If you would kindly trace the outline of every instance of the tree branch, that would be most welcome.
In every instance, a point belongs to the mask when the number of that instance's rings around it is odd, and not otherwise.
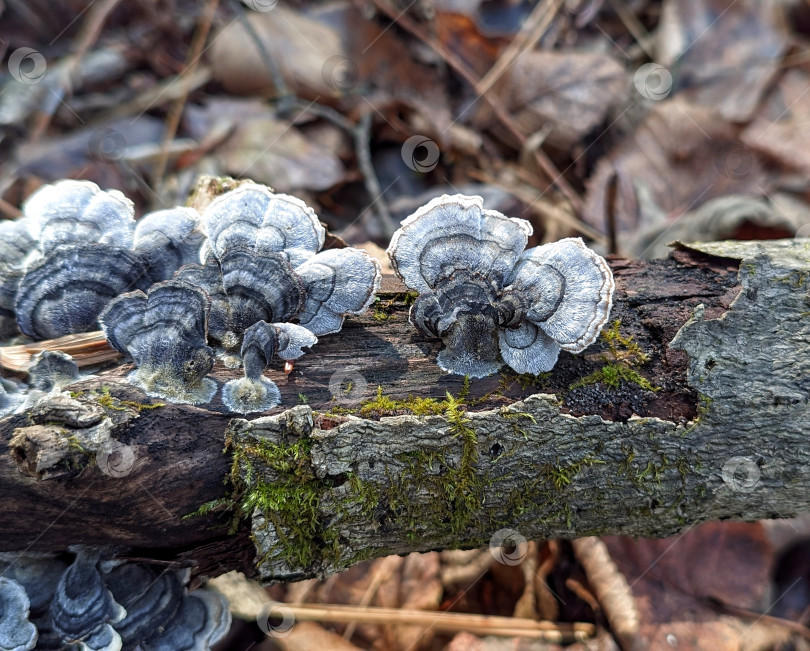
[[[348,320],[341,334],[324,338],[287,376],[273,370],[268,375],[279,384],[286,408],[254,420],[231,419],[217,399],[205,408],[155,404],[123,381],[131,365],[121,365],[70,387],[71,393],[46,398],[26,413],[0,420],[0,544],[3,550],[59,550],[76,543],[114,545],[122,554],[197,561],[203,574],[256,569],[262,581],[293,580],[336,571],[363,559],[389,554],[487,544],[498,531],[512,528],[528,539],[624,533],[647,536],[668,536],[704,520],[788,517],[810,509],[808,424],[810,416],[810,243],[797,240],[765,243],[722,243],[679,248],[667,262],[611,261],[618,287],[612,326],[600,342],[578,357],[563,353],[555,370],[538,378],[506,374],[465,384],[461,378],[442,374],[434,362],[439,344],[423,339],[407,322],[409,295],[390,277],[369,315]],[[211,500],[220,505],[204,515],[182,519]],[[217,367],[214,378],[223,382],[239,372]]]

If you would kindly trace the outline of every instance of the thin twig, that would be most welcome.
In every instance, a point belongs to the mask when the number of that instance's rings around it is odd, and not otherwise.
[[[287,115],[293,110],[296,97],[291,91],[281,70],[267,48],[264,42],[249,19],[243,5],[237,0],[229,0],[229,3],[235,14],[237,19],[257,49],[260,57],[272,79],[280,115]]]
[[[313,621],[342,623],[429,626],[438,630],[449,631],[466,631],[472,634],[535,638],[549,642],[564,643],[584,640],[595,635],[595,626],[589,623],[560,623],[527,619],[445,612],[435,612],[390,608],[307,604],[303,605],[285,605],[285,609],[293,615],[296,621]]]
[[[432,49],[475,89],[479,82],[466,64],[459,59],[434,38],[424,33],[410,18],[403,14],[398,15],[382,0],[370,0],[378,9]],[[575,211],[580,215],[583,211],[583,202],[551,160],[542,150],[534,150],[534,156],[536,161],[551,180],[551,184],[557,186],[570,202]],[[519,142],[522,148],[525,144],[527,138],[520,130],[499,101],[487,92],[481,96],[489,105],[501,123]]]
[[[543,35],[559,10],[562,0],[549,0],[538,3],[521,28],[519,32],[506,48],[492,67],[476,85],[476,93],[484,95],[524,52],[534,47]]]
[[[161,187],[163,177],[167,167],[170,154],[170,145],[177,132],[186,102],[191,89],[191,81],[201,58],[201,54],[209,33],[215,12],[219,4],[219,0],[208,0],[205,6],[190,46],[186,66],[180,78],[182,90],[180,95],[170,107],[167,118],[166,127],[162,142],[162,153],[155,166],[153,184],[156,189]]]
[[[355,131],[355,146],[359,168],[363,174],[366,188],[373,205],[377,204],[374,209],[377,215],[386,239],[390,239],[398,227],[391,215],[386,202],[372,162],[370,144],[372,119],[372,115],[369,110],[362,115]]]
[[[38,141],[47,130],[57,107],[72,88],[72,84],[79,66],[84,56],[97,40],[107,18],[121,0],[103,0],[93,6],[78,35],[74,40],[76,44],[75,50],[68,60],[60,78],[61,84],[52,90],[57,96],[58,101],[50,102],[52,109],[40,113],[31,131],[30,140],[34,142]]]

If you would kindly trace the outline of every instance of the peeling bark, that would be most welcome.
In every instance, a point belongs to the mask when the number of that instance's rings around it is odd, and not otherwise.
[[[509,374],[472,382],[467,393],[460,377],[443,375],[433,361],[439,345],[423,339],[407,322],[408,298],[402,286],[389,279],[370,315],[348,320],[342,334],[325,337],[288,377],[272,370],[287,407],[253,420],[232,419],[217,400],[204,409],[182,405],[159,406],[122,381],[131,366],[124,364],[70,387],[71,395],[51,396],[26,413],[0,420],[0,546],[4,549],[62,549],[73,543],[112,544],[124,554],[196,560],[207,575],[231,569],[257,572],[263,581],[292,580],[334,572],[360,560],[392,553],[484,545],[500,530],[513,529],[526,538],[576,537],[614,533],[664,537],[706,520],[788,517],[810,509],[810,444],[810,244],[806,239],[774,242],[719,243],[679,247],[670,260],[651,263],[611,260],[618,287],[612,334],[578,357],[563,353],[553,372],[536,379]],[[414,415],[409,395],[435,398],[432,415]],[[213,499],[221,505],[205,515],[181,519]],[[250,510],[229,535],[240,502]],[[218,367],[214,378],[222,382],[239,373]],[[382,394],[400,402],[373,401],[378,385]]]

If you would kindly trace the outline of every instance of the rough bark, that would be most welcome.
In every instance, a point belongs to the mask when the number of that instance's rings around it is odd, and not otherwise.
[[[70,387],[71,394],[51,396],[26,413],[0,420],[0,547],[4,549],[63,549],[72,543],[113,544],[124,554],[196,560],[202,573],[253,569],[256,540],[258,575],[265,581],[297,579],[332,572],[365,558],[408,551],[476,546],[503,539],[510,528],[529,539],[623,533],[647,536],[671,535],[706,519],[787,517],[810,509],[810,443],[810,242],[786,241],[763,243],[719,243],[680,248],[669,261],[651,263],[611,260],[618,287],[610,335],[580,356],[563,354],[555,370],[540,378],[509,375],[471,382],[468,392],[459,377],[443,375],[433,361],[439,345],[421,338],[407,322],[408,294],[390,278],[370,315],[348,320],[342,334],[326,338],[287,375],[271,371],[287,406],[257,420],[232,419],[217,401],[203,408],[156,404],[123,382],[130,365],[122,365]],[[221,502],[211,513],[181,518],[212,499]],[[238,373],[217,367],[215,377],[220,382]],[[408,395],[436,398],[432,404],[407,401]],[[228,530],[241,510],[246,510],[233,535]],[[377,388],[397,403],[374,400]],[[413,415],[413,411],[438,410],[438,415]]]

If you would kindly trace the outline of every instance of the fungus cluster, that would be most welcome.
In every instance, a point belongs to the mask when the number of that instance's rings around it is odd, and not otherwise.
[[[189,570],[168,570],[154,565],[104,559],[101,550],[83,546],[72,548],[70,560],[56,554],[34,553],[0,553],[0,648],[17,650],[79,648],[89,651],[114,651],[124,649],[138,649],[153,651],[172,651],[206,649],[223,638],[230,628],[231,619],[226,600],[218,592],[202,589],[188,591]]]
[[[176,402],[205,403],[213,398],[217,385],[205,376],[213,369],[216,348],[237,365],[245,353],[251,357],[243,379],[231,382],[223,393],[226,407],[244,413],[263,410],[280,403],[278,388],[261,374],[274,355],[286,360],[297,358],[322,335],[340,331],[345,315],[363,313],[373,300],[380,281],[379,264],[365,252],[351,248],[321,251],[326,233],[312,209],[294,197],[274,193],[265,186],[247,183],[219,197],[200,215],[194,209],[182,207],[146,214],[136,224],[132,202],[117,191],[102,191],[92,182],[66,180],[42,187],[24,203],[22,219],[0,225],[0,339],[18,331],[35,339],[50,339],[103,327],[111,345],[133,359],[137,368],[129,379],[148,394]],[[65,385],[70,376],[63,373],[56,381],[35,379],[36,388],[46,390]],[[259,324],[249,339],[244,334]]]
[[[393,267],[406,285],[420,293],[410,312],[410,320],[425,336],[442,340],[444,347],[437,356],[437,364],[445,371],[477,378],[493,374],[505,363],[519,373],[539,373],[553,369],[561,349],[577,354],[594,342],[609,317],[614,287],[613,275],[605,260],[586,247],[580,238],[570,238],[525,250],[532,228],[527,221],[484,209],[481,196],[445,195],[429,202],[402,222],[401,228],[394,234],[388,250]]]

